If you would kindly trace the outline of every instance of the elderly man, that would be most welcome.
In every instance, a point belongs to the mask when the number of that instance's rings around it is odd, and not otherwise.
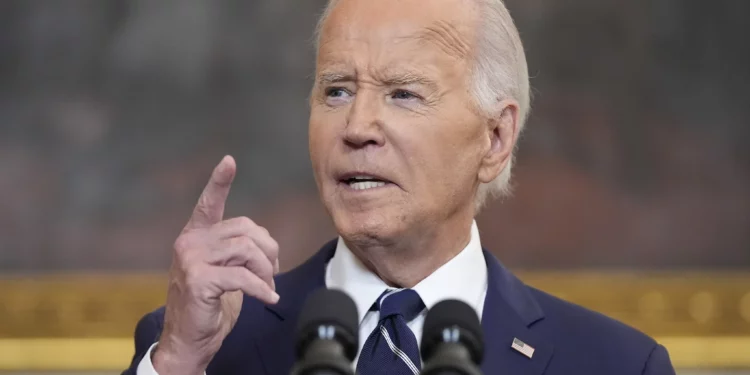
[[[334,222],[340,238],[327,244],[304,265],[278,276],[278,245],[266,230],[246,218],[223,219],[224,204],[237,167],[229,156],[216,167],[186,227],[175,242],[166,306],[141,319],[135,333],[136,355],[127,374],[193,375],[207,374],[288,374],[294,362],[293,331],[303,301],[313,290],[324,287],[342,289],[354,299],[360,313],[360,353],[354,361],[358,374],[416,374],[421,364],[417,349],[426,311],[442,299],[460,299],[473,307],[481,318],[486,343],[482,369],[485,374],[541,375],[586,374],[599,375],[674,374],[667,352],[652,339],[613,320],[558,299],[523,284],[482,247],[474,218],[488,196],[507,193],[514,148],[529,110],[529,82],[523,47],[508,11],[500,0],[334,0],[329,3],[319,25],[316,77],[310,98],[309,144],[313,169],[321,198]],[[403,348],[387,347],[374,331],[387,319],[393,319]],[[419,313],[380,317],[379,308],[399,309],[398,303],[410,303]],[[534,348],[532,353],[513,350],[514,338]]]

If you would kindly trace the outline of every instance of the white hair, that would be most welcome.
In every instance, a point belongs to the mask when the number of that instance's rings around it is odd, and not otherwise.
[[[509,12],[502,0],[475,0],[479,6],[480,18],[473,64],[471,71],[471,90],[475,103],[482,114],[488,117],[500,116],[498,102],[504,99],[515,99],[518,103],[518,133],[520,134],[524,128],[530,109],[531,97],[528,70],[525,53],[519,33]],[[515,145],[510,158],[506,166],[494,180],[480,185],[474,202],[478,212],[490,198],[511,195],[511,171],[515,157]],[[317,50],[323,24],[330,14],[339,0],[329,0],[327,5],[319,20],[315,36]]]

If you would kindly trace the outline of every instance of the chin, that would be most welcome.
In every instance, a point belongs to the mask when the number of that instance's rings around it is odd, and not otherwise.
[[[406,223],[403,216],[399,213],[384,207],[383,208],[364,211],[352,211],[344,209],[335,209],[331,212],[334,223],[338,233],[348,242],[358,246],[384,246],[392,243],[403,231]]]

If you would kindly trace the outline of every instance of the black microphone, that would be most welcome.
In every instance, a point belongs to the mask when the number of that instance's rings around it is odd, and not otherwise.
[[[351,298],[343,292],[323,288],[313,292],[307,299],[298,318],[296,343],[295,348],[297,360],[292,371],[292,375],[354,375],[352,361],[356,356],[358,349],[359,329],[357,307]]]
[[[425,319],[421,344],[421,355],[424,362],[424,366],[421,372],[422,375],[481,375],[480,364],[482,360],[484,350],[483,335],[478,316],[474,309],[465,303],[457,300],[446,300],[438,303],[429,310]]]

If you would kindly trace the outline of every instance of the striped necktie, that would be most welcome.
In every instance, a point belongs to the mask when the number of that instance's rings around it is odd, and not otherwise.
[[[417,292],[411,289],[389,290],[381,295],[371,309],[380,312],[379,324],[368,337],[360,354],[357,367],[357,374],[362,375],[419,375],[421,364],[419,349],[415,335],[406,324],[416,317],[425,307]]]

